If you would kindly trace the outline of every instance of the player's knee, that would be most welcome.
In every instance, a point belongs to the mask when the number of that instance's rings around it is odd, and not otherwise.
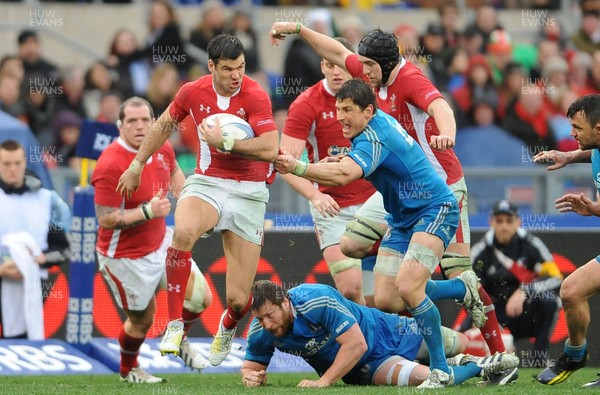
[[[401,300],[397,300],[395,301],[385,295],[380,294],[376,291],[374,297],[374,302],[377,309],[389,313],[395,313],[405,310],[405,303]]]
[[[340,247],[341,251],[344,255],[352,258],[359,259],[363,258],[370,251],[371,245],[365,244],[353,239],[343,235],[340,239]]]
[[[414,281],[415,280],[399,276],[395,280],[395,285],[398,291],[399,296],[403,299],[409,298],[412,295],[417,291],[419,286],[418,282]]]
[[[143,333],[148,333],[154,321],[154,315],[146,314],[142,315],[129,315],[128,319],[134,329]]]
[[[236,311],[242,311],[247,304],[249,296],[249,292],[244,292],[239,289],[227,289],[227,294],[226,296],[227,304],[231,307]]]
[[[567,277],[562,284],[560,290],[560,296],[564,308],[567,309],[576,305],[582,301],[583,299],[581,295],[580,285],[578,286],[575,281],[569,281],[571,278]]]
[[[360,301],[362,298],[362,292],[361,287],[356,284],[340,284],[338,288],[338,291],[346,298],[355,302]]]
[[[196,241],[196,230],[191,228],[185,227],[176,227],[174,233],[172,241],[172,245],[176,248],[182,250],[191,250],[191,249]]]

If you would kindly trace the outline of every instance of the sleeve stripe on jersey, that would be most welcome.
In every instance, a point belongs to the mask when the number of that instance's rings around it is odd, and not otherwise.
[[[531,240],[532,245],[538,250],[543,260],[546,261],[550,262],[554,261],[554,258],[551,253],[548,249],[546,245],[537,237],[533,236]]]
[[[336,299],[328,296],[323,296],[312,300],[300,306],[296,306],[296,310],[302,314],[306,314],[312,310],[318,308],[324,307],[333,308],[337,310],[341,313],[349,316],[355,318],[353,314],[344,306],[339,303]]]
[[[375,167],[379,162],[381,155],[382,145],[379,137],[371,126],[367,125],[364,132],[366,137],[368,141],[373,142],[372,146],[373,148],[373,159],[371,167],[368,172],[369,175],[373,172]]]
[[[427,227],[425,231],[428,233],[435,233],[438,229],[439,227],[445,220],[449,210],[449,205],[447,204],[443,204],[440,208],[436,217],[433,223],[430,223]]]
[[[260,332],[263,328],[258,321],[254,321],[251,325],[248,331],[247,336],[248,337],[253,334],[256,333]]]

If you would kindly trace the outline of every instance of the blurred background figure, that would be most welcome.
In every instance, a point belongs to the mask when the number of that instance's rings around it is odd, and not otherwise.
[[[322,79],[321,64],[321,59],[313,49],[300,37],[295,37],[291,41],[285,56],[282,86],[282,91],[285,92],[283,100],[287,108],[295,98],[304,90],[313,85]],[[306,15],[307,23],[308,27],[320,33],[330,36],[333,34],[333,21],[331,11],[324,8],[319,8],[308,11]]]
[[[169,64],[163,64],[154,69],[146,95],[147,100],[151,104],[155,114],[159,116],[165,111],[179,89],[180,85],[176,66]]]
[[[600,3],[596,0],[580,0],[580,5],[582,16],[581,27],[571,38],[572,42],[578,50],[591,54],[595,51],[600,49]]]
[[[231,19],[231,23],[228,32],[238,38],[242,42],[245,51],[246,73],[253,74],[260,71],[260,67],[259,46],[258,37],[253,25],[251,17],[247,12],[240,10],[236,10]]]
[[[101,97],[105,94],[115,89],[115,84],[113,80],[112,75],[104,62],[94,62],[86,72],[84,78],[85,83],[84,92],[84,106],[88,117],[94,119],[98,117],[100,106]]]
[[[364,23],[359,17],[355,16],[347,16],[339,21],[338,25],[339,36],[346,39],[352,44],[353,51],[356,52],[358,49],[358,45],[362,38],[364,37],[366,28]]]
[[[18,55],[21,60],[22,61],[25,73],[25,79],[28,79],[30,74],[36,73],[42,75],[43,78],[54,79],[58,77],[58,71],[56,66],[42,57],[42,48],[36,31],[32,30],[23,30],[18,36]]]
[[[75,155],[77,143],[79,139],[82,118],[76,113],[66,110],[62,110],[56,114],[52,120],[52,127],[54,134],[54,150],[48,150],[52,155],[48,159],[49,167],[53,166],[52,161],[54,161],[54,167],[69,167],[79,171],[79,158]]]
[[[190,37],[190,43],[194,45],[203,51],[207,50],[208,43],[211,39],[224,32],[225,32],[226,26],[225,8],[221,2],[217,0],[209,0],[204,4],[200,22],[191,32]]]
[[[116,89],[125,97],[142,94],[146,91],[150,76],[149,66],[143,60],[143,54],[140,46],[134,34],[131,30],[125,28],[117,30],[111,42],[107,59],[107,64],[110,68],[112,73],[116,75]]]

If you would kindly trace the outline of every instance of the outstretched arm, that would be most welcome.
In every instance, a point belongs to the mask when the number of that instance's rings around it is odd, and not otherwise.
[[[582,150],[579,149],[567,152],[556,151],[558,150],[544,151],[540,152],[534,156],[533,161],[539,163],[554,162],[546,168],[550,171],[559,169],[571,163],[586,162],[590,162],[592,153],[592,150]]]
[[[368,349],[367,343],[361,330],[358,324],[354,323],[346,332],[336,338],[336,341],[340,344],[340,348],[332,364],[322,376],[317,380],[304,380],[299,383],[298,387],[323,387],[332,385],[339,380],[354,368]]]
[[[344,157],[340,162],[336,162],[309,164],[302,162],[288,154],[286,155],[278,155],[275,165],[276,170],[283,174],[288,173],[292,173],[299,176],[316,182],[322,185],[337,186],[345,185],[355,180],[362,178],[363,174],[362,168],[353,160],[348,157]]]
[[[279,45],[279,40],[284,40],[286,35],[297,34],[304,39],[306,43],[310,45],[320,57],[345,69],[345,58],[353,53],[346,48],[341,43],[330,37],[312,30],[298,22],[277,22],[272,25],[270,32],[271,40],[272,44]]]

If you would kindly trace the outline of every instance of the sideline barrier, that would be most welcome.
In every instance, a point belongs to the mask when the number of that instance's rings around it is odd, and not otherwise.
[[[60,340],[33,341],[9,339],[0,341],[0,375],[54,375],[77,374],[107,374],[112,372],[104,365],[65,342]]]

